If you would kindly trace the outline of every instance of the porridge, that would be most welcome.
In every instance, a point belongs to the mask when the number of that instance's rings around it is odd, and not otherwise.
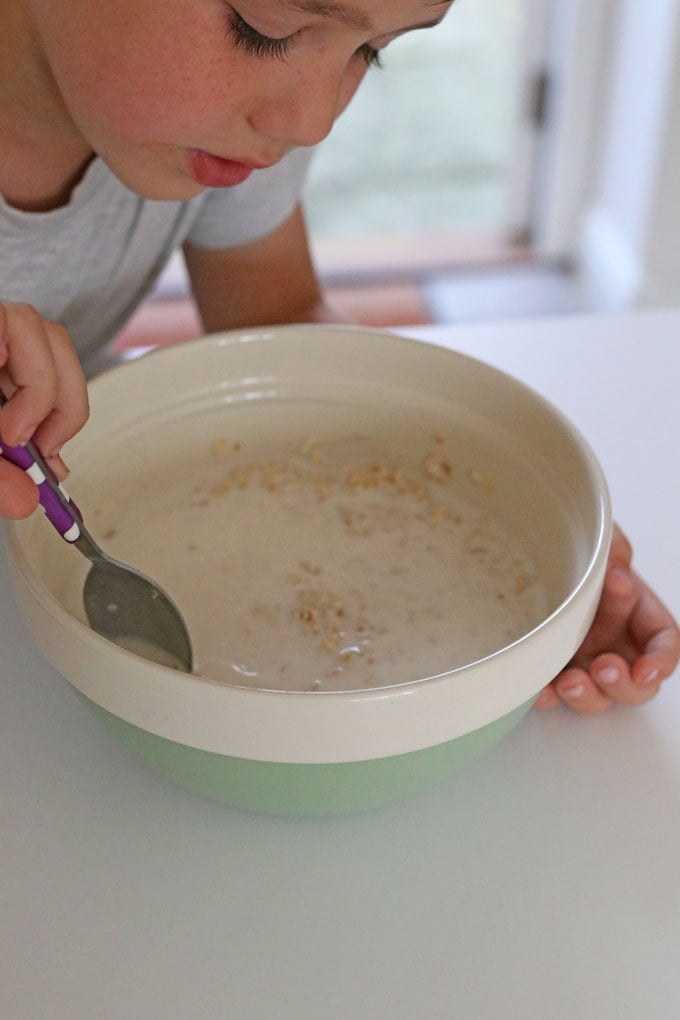
[[[424,424],[365,421],[356,415],[356,427],[339,432],[332,422],[316,436],[304,423],[297,433],[275,428],[253,437],[237,415],[228,432],[214,430],[179,473],[169,454],[165,468],[150,453],[126,487],[119,477],[114,502],[99,502],[88,515],[92,531],[110,553],[156,577],[180,607],[191,632],[197,671],[213,681],[288,691],[331,691],[397,684],[451,670],[496,651],[534,628],[549,612],[549,597],[526,546],[499,510],[493,469],[463,456],[449,429]],[[138,506],[135,494],[153,492],[152,509]]]

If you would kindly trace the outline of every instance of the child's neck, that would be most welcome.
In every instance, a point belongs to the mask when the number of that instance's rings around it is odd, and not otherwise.
[[[73,124],[22,19],[21,5],[0,4],[0,37],[4,41],[0,50],[0,147],[2,154],[0,165],[0,193],[9,204],[28,211],[43,211],[65,204],[92,157],[92,152]]]
[[[85,147],[58,148],[42,143],[30,143],[25,139],[13,138],[5,129],[0,116],[0,140],[3,156],[0,166],[0,194],[9,205],[21,210],[32,212],[47,211],[67,204],[74,187],[82,177],[94,154]]]

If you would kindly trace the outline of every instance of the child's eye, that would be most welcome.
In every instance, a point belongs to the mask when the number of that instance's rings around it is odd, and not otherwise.
[[[295,37],[296,33],[280,38],[274,38],[261,34],[244,20],[232,7],[227,14],[227,31],[237,46],[249,54],[258,57],[281,59],[287,55],[290,44]]]
[[[363,45],[356,51],[357,55],[361,56],[369,67],[381,68],[382,66],[381,55],[379,50],[367,43]]]
[[[227,17],[227,32],[237,46],[249,54],[261,58],[283,59],[287,56],[291,44],[298,33],[293,33],[284,37],[270,37],[261,33],[254,28],[234,9],[230,7]],[[379,50],[367,43],[361,46],[356,52],[365,62],[369,66],[382,67]]]

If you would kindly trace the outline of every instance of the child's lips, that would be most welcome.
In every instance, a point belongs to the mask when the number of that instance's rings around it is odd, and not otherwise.
[[[261,169],[270,164],[257,163],[240,159],[228,159],[200,150],[194,149],[189,151],[189,162],[192,175],[197,182],[205,187],[218,188],[233,187],[245,181],[255,169]]]

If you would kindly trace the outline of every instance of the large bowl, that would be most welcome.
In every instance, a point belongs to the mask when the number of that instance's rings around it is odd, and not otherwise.
[[[250,688],[182,674],[121,649],[94,633],[65,607],[65,582],[81,558],[56,537],[41,514],[7,525],[9,557],[18,606],[42,652],[100,718],[140,759],[183,787],[236,807],[285,813],[311,814],[353,811],[392,802],[462,768],[498,742],[519,722],[541,690],[572,656],[592,622],[602,586],[611,531],[609,498],[601,469],[583,438],[557,410],[520,382],[481,362],[433,345],[371,330],[307,326],[219,334],[159,351],[110,371],[90,383],[91,420],[68,448],[72,495],[92,522],[98,474],[135,445],[135,437],[163,436],[170,425],[185,438],[185,448],[176,450],[176,472],[191,479],[191,450],[205,440],[205,415],[230,415],[246,405],[261,409],[264,433],[271,414],[303,402],[310,413],[342,405],[360,409],[379,401],[402,422],[428,415],[456,430],[474,447],[474,464],[495,481],[484,497],[510,520],[529,545],[551,598],[549,612],[523,636],[475,661],[448,671],[393,684],[390,675],[372,689],[296,692]],[[154,491],[138,491],[137,500],[153,514]]]

